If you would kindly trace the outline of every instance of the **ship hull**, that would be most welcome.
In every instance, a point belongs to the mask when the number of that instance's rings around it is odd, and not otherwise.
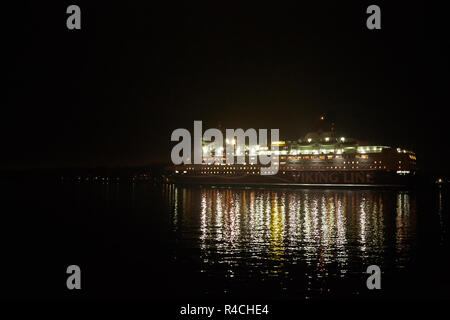
[[[180,184],[220,185],[239,185],[243,186],[250,185],[254,186],[261,185],[300,186],[327,186],[346,187],[383,186],[402,187],[414,184],[414,175],[409,175],[405,176],[399,175],[395,172],[385,171],[367,171],[319,171],[291,172],[279,173],[275,175],[206,175],[185,174],[173,175],[168,179],[172,182]]]

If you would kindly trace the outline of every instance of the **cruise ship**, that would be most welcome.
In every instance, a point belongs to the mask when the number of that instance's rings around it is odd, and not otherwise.
[[[224,154],[222,163],[212,163],[212,158],[203,158],[202,164],[186,164],[169,167],[168,181],[180,184],[220,185],[230,185],[253,186],[258,185],[303,186],[407,186],[412,184],[417,171],[416,155],[413,151],[402,148],[365,143],[352,138],[336,135],[333,121],[329,121],[322,115],[314,132],[309,133],[296,141],[272,141],[272,145],[278,146],[277,154],[279,161],[278,171],[272,175],[261,175],[261,165],[256,163],[255,150],[250,151],[250,147],[245,146],[245,160],[244,164],[227,164]],[[270,148],[257,146],[256,154],[270,154]],[[203,148],[208,148],[208,142],[203,142]],[[237,141],[226,141],[235,145]]]

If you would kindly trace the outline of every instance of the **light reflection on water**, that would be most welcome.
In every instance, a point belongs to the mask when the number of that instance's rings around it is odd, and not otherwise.
[[[199,272],[211,273],[213,277],[220,277],[242,281],[255,277],[262,281],[276,278],[283,291],[297,278],[311,279],[300,288],[304,291],[329,289],[321,280],[346,277],[350,274],[361,274],[369,264],[376,264],[386,268],[402,268],[407,264],[413,250],[416,227],[415,199],[408,193],[403,191],[357,190],[284,189],[266,190],[199,188],[184,188],[168,185],[165,190],[166,199],[170,208],[172,229],[178,240],[178,249],[199,249]]]

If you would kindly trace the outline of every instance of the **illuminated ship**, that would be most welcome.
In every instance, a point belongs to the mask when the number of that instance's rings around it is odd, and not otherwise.
[[[401,148],[363,143],[355,139],[335,135],[334,122],[328,122],[322,115],[317,130],[296,141],[273,141],[272,145],[278,145],[279,166],[278,171],[275,175],[262,175],[260,171],[261,165],[257,164],[248,145],[245,149],[246,162],[242,164],[226,164],[225,155],[221,164],[211,163],[212,159],[203,158],[203,164],[187,164],[170,167],[168,180],[172,182],[186,184],[217,185],[249,185],[324,186],[404,186],[412,184],[417,170],[416,157],[415,152]],[[271,152],[269,148],[257,146],[257,153],[267,154]],[[202,148],[208,148],[208,143],[204,143]],[[235,145],[237,141],[227,142]]]

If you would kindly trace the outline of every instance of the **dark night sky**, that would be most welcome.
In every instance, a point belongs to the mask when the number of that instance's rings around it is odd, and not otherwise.
[[[415,149],[424,168],[447,170],[446,123],[443,113],[449,105],[442,102],[440,92],[448,87],[440,78],[447,75],[448,59],[440,41],[446,36],[429,14],[440,10],[415,2],[378,3],[382,11],[382,30],[370,31],[365,27],[367,3],[362,1],[313,4],[301,1],[295,5],[261,5],[244,7],[238,1],[234,4],[196,5],[191,1],[158,7],[151,2],[76,2],[82,9],[82,30],[67,31],[65,9],[71,2],[60,1],[41,3],[31,1],[19,4],[7,11],[6,60],[7,90],[2,105],[2,168],[14,168],[145,164],[169,159],[171,147],[170,133],[178,127],[192,129],[194,120],[203,120],[206,127],[247,128],[279,128],[282,138],[296,139],[312,129],[312,123],[321,113],[335,113],[338,133],[385,145],[402,146]]]

